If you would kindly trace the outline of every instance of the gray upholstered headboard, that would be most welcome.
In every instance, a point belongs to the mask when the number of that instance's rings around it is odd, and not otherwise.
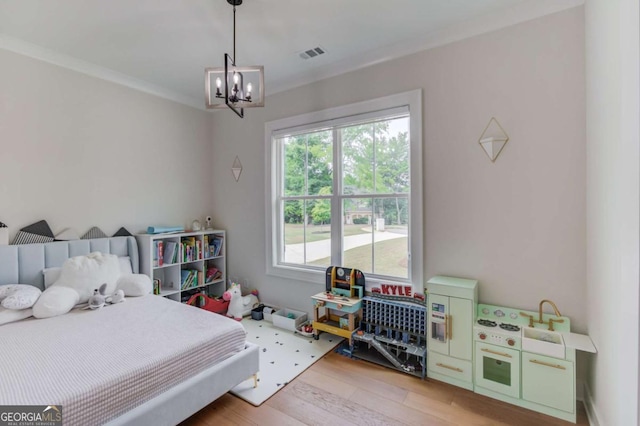
[[[129,256],[132,264],[133,273],[139,273],[139,257],[137,243],[135,237],[128,237],[117,237],[87,240],[64,241],[39,244],[33,244],[0,246],[0,285],[7,284],[30,284],[44,290],[44,284],[43,269],[62,266],[65,260],[71,257],[84,255],[98,251],[104,253],[114,254],[118,256]]]

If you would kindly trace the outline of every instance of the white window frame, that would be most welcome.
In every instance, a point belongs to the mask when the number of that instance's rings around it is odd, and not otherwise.
[[[277,213],[279,175],[277,142],[274,136],[283,131],[300,130],[317,128],[318,123],[333,125],[346,121],[352,121],[355,117],[364,118],[368,115],[374,115],[379,111],[408,106],[409,113],[410,143],[410,172],[411,184],[409,200],[410,210],[409,258],[410,272],[410,279],[378,279],[367,275],[367,287],[383,282],[411,283],[414,288],[423,288],[423,255],[422,148],[422,89],[417,89],[384,97],[272,121],[265,123],[265,142],[266,146],[265,167],[266,271],[267,275],[318,284],[326,282],[324,270],[311,269],[304,266],[278,264],[278,238],[280,226]]]

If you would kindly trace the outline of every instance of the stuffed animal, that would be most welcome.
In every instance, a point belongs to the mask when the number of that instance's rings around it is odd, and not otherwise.
[[[231,317],[239,321],[244,316],[250,315],[251,310],[255,307],[259,305],[259,301],[257,297],[257,291],[255,290],[250,294],[246,296],[242,296],[241,288],[240,284],[233,283],[229,289],[223,294],[223,299],[230,302],[227,311],[227,316]]]
[[[107,284],[105,283],[100,286],[100,289],[94,289],[93,295],[89,297],[88,304],[88,308],[93,309],[98,309],[104,306],[106,301],[105,295]]]
[[[122,302],[126,301],[125,300],[125,295],[123,290],[121,289],[120,289],[116,291],[116,293],[106,299],[106,302],[109,303],[114,304]]]

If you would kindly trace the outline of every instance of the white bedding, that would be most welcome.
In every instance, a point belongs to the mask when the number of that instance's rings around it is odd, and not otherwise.
[[[105,307],[97,311],[75,310],[65,315],[42,320],[30,319],[0,327],[0,405],[28,404],[41,405],[61,404],[64,425],[95,425],[104,423],[156,396],[179,382],[196,374],[203,369],[223,360],[242,350],[245,344],[245,331],[240,323],[222,316],[156,296],[151,295],[137,298],[129,298],[123,303]]]

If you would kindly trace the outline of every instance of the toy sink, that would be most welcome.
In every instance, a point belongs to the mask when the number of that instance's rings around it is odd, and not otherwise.
[[[543,355],[564,359],[565,357],[565,345],[561,334],[552,331],[530,328],[523,328],[522,341],[522,350]]]

